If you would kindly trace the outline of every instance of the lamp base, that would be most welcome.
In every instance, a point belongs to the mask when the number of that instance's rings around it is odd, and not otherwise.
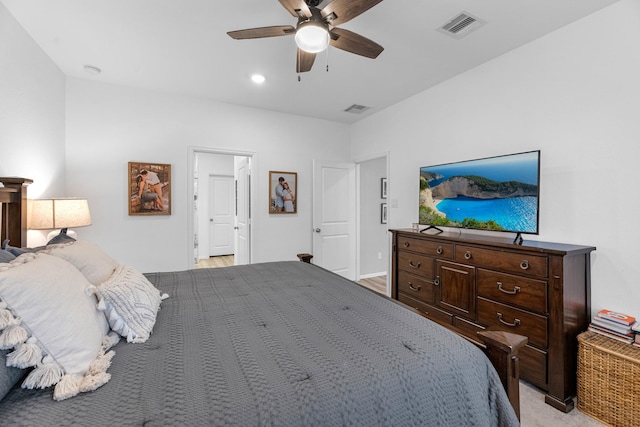
[[[65,228],[64,228],[60,230],[54,230],[47,234],[47,242],[51,241],[53,238],[60,234],[65,234],[70,237],[77,240],[77,234],[75,231]]]

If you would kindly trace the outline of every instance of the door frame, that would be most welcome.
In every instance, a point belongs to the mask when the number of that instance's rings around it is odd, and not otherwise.
[[[216,148],[189,146],[188,151],[187,180],[188,201],[187,206],[187,246],[186,250],[187,264],[191,269],[195,265],[193,257],[194,253],[195,237],[196,226],[195,221],[194,198],[194,186],[195,162],[196,154],[217,154],[246,157],[250,157],[251,167],[254,172],[257,168],[257,153],[252,151],[236,150],[232,150]],[[249,264],[254,258],[254,238],[255,234],[254,226],[250,216],[249,241]],[[252,212],[252,207],[257,206],[256,192],[252,191],[249,196],[249,212]],[[257,188],[255,180],[255,173],[251,173],[249,182],[251,188]]]
[[[361,212],[361,193],[360,189],[361,181],[361,164],[373,160],[384,158],[386,159],[387,195],[387,202],[388,206],[387,213],[387,229],[390,229],[391,219],[394,206],[397,202],[392,200],[390,170],[390,151],[384,151],[384,152],[356,158],[352,161],[356,164],[356,280],[360,280],[361,276],[360,259],[361,261],[361,238],[362,234],[360,218]],[[391,276],[389,273],[391,270],[391,249],[392,237],[390,233],[387,233],[388,237],[388,244],[389,254],[387,268],[387,295],[391,295]],[[378,182],[371,184],[378,186]]]

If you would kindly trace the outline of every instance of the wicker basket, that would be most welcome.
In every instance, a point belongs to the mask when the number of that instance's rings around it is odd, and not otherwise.
[[[604,423],[614,426],[640,426],[640,348],[589,331],[583,333],[578,336],[577,406],[579,410]]]

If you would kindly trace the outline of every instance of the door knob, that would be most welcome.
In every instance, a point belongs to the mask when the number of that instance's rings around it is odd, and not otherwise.
[[[238,230],[240,228],[238,226],[234,226],[234,230]]]
[[[321,229],[320,228],[316,228],[314,231],[317,233],[320,233],[321,231]]]

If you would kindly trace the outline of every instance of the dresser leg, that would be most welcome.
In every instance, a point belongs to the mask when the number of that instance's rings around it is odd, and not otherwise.
[[[564,400],[558,399],[546,393],[545,398],[545,402],[551,406],[563,412],[568,413],[574,409],[574,398],[570,397]]]

